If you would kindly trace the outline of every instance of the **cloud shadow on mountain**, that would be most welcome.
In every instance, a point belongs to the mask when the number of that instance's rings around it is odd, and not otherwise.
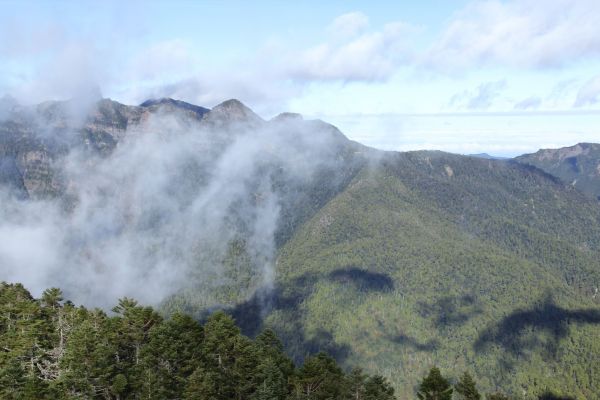
[[[467,295],[458,296],[444,296],[430,303],[418,302],[418,312],[424,318],[432,318],[436,327],[441,328],[453,325],[460,325],[465,323],[473,317],[483,312],[482,306],[475,296]]]
[[[244,334],[254,338],[265,326],[265,318],[272,313],[278,313],[286,321],[280,321],[279,327],[273,327],[283,342],[289,354],[295,362],[300,363],[309,355],[323,351],[334,357],[340,364],[350,355],[350,347],[345,344],[336,343],[332,333],[323,328],[307,333],[301,322],[301,316],[303,312],[300,306],[312,293],[317,277],[313,274],[304,274],[284,286],[277,284],[271,289],[264,289],[257,292],[251,299],[228,310]]]
[[[556,305],[551,295],[546,295],[544,299],[530,309],[519,309],[502,319],[497,323],[491,325],[481,333],[474,344],[475,352],[486,352],[491,346],[498,345],[502,347],[505,355],[520,357],[526,356],[534,349],[542,350],[543,355],[550,358],[555,358],[560,341],[567,336],[571,325],[576,324],[600,324],[600,309],[583,309],[569,310]]]
[[[369,292],[373,291],[378,292],[388,292],[394,290],[394,282],[389,275],[381,273],[368,271],[368,270],[355,267],[335,269],[328,276],[331,281],[343,284],[349,284],[354,286],[358,291]]]
[[[390,338],[391,341],[400,345],[405,346],[411,347],[418,351],[428,351],[430,352],[434,350],[439,346],[439,342],[436,340],[430,340],[426,342],[419,342],[416,338],[402,334],[398,335]]]

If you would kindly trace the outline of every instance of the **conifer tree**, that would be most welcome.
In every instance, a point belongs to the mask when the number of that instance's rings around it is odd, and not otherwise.
[[[395,400],[394,392],[393,388],[385,378],[379,375],[375,375],[368,378],[365,383],[365,400]]]
[[[455,386],[455,392],[459,395],[459,399],[468,400],[480,400],[481,396],[476,387],[475,381],[472,377],[468,372],[464,372],[459,381]]]
[[[344,397],[346,393],[344,385],[344,374],[337,364],[335,360],[325,353],[321,352],[316,355],[309,357],[305,360],[304,364],[298,371],[295,380],[295,391],[296,397],[319,400],[334,399],[339,399]]]
[[[181,398],[187,380],[196,369],[202,365],[202,348],[204,333],[203,327],[187,315],[176,313],[170,319],[159,325],[150,332],[147,344],[142,348],[141,357],[142,374],[139,390],[143,399]]]
[[[429,373],[423,380],[419,386],[417,397],[421,400],[451,400],[453,390],[448,380],[443,377],[439,369],[435,366],[431,368]]]

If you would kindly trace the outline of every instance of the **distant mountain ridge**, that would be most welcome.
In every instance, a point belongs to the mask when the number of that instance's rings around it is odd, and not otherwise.
[[[600,144],[590,143],[580,143],[573,146],[557,149],[542,149],[535,153],[522,155],[516,158],[517,161],[523,163],[535,166],[561,179],[566,183],[575,187],[588,195],[600,200]]]
[[[469,154],[469,156],[474,157],[486,159],[505,160],[510,158],[509,157],[493,156],[489,154],[485,153],[478,153],[474,154]]]

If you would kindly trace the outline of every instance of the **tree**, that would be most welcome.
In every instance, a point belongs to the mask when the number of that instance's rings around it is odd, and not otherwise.
[[[431,368],[429,373],[423,380],[419,386],[417,397],[421,400],[451,400],[453,391],[452,387],[447,379],[442,376],[440,370],[435,366]]]
[[[480,400],[481,396],[476,387],[475,381],[472,377],[468,372],[464,372],[459,381],[455,386],[455,390],[459,395],[459,399],[470,400]]]
[[[235,399],[235,392],[231,383],[224,374],[217,370],[211,369],[197,368],[188,380],[185,390],[183,398],[187,400],[224,400]]]
[[[379,375],[375,375],[366,379],[365,386],[365,400],[393,400],[395,399],[393,387],[389,383],[385,378]]]
[[[307,358],[304,364],[298,371],[294,381],[296,396],[301,398],[318,400],[335,399],[339,399],[344,397],[344,374],[337,364],[335,360],[325,353],[321,352],[316,355]]]
[[[204,343],[204,365],[202,369],[204,377],[198,376],[200,372],[195,373],[195,382],[187,391],[188,398],[195,398],[194,387],[204,392],[211,391],[207,388],[216,387],[217,393],[215,399],[246,399],[255,391],[256,387],[254,376],[258,361],[256,354],[256,348],[251,340],[241,334],[233,319],[222,311],[213,314],[208,320],[204,327],[205,332]]]
[[[257,376],[260,380],[257,385],[257,389],[253,396],[253,400],[284,400],[288,394],[287,385],[287,380],[277,363],[274,359],[269,357],[258,366]]]
[[[143,399],[181,398],[187,380],[197,368],[202,365],[202,348],[204,333],[203,327],[190,317],[176,312],[171,318],[150,331],[148,342],[141,350],[141,358],[142,376],[139,390]]]
[[[347,384],[347,398],[350,400],[364,400],[366,393],[365,386],[366,376],[361,368],[353,368],[346,378]]]

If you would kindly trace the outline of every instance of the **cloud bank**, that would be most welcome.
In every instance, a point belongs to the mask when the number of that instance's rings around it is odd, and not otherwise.
[[[25,200],[11,192],[6,185],[0,185],[0,280],[21,282],[37,293],[51,286],[62,287],[69,299],[89,305],[110,306],[118,297],[129,296],[150,304],[156,304],[173,294],[190,288],[213,305],[224,299],[214,293],[235,290],[234,299],[243,300],[260,288],[267,288],[273,283],[277,236],[284,227],[296,221],[287,214],[302,200],[303,186],[313,184],[315,171],[338,171],[341,160],[336,155],[341,135],[329,125],[288,119],[267,123],[236,102],[217,107],[200,122],[187,111],[160,108],[150,111],[104,100],[92,105],[87,114],[75,116],[66,111],[66,103],[50,103],[36,111],[37,124],[20,131],[10,123],[0,127],[7,134],[26,138],[25,144],[18,142],[0,145],[0,161],[16,162],[25,175],[39,173],[26,186],[32,199]],[[125,117],[131,121],[125,130],[118,128]],[[335,186],[335,173],[328,178],[328,184]],[[44,187],[55,188],[49,197]],[[281,220],[282,207],[288,218]]]

